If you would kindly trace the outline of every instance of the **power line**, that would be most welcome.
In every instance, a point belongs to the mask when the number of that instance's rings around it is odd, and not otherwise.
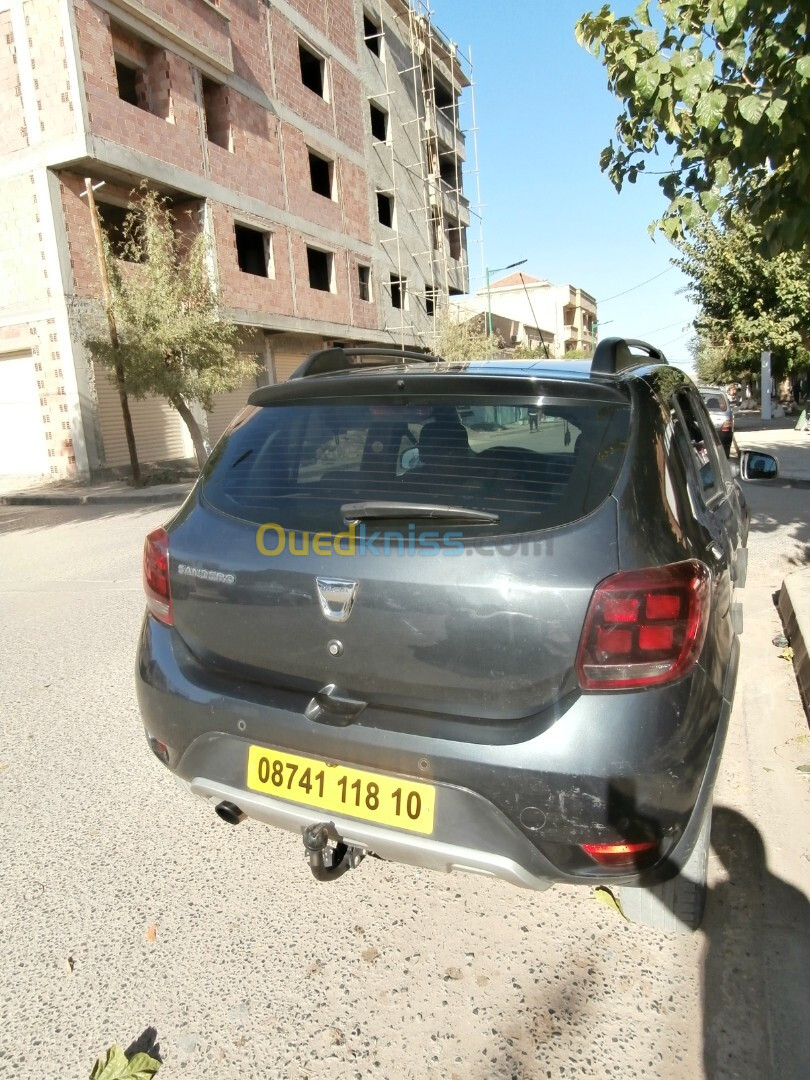
[[[671,266],[665,270],[653,276],[630,288],[603,300],[598,300],[597,304],[604,304],[638,289],[650,282],[670,272],[675,267]]]

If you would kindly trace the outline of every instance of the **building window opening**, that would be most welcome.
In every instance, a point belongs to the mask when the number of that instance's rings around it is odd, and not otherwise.
[[[257,276],[268,277],[270,268],[270,234],[239,224],[235,224],[234,227],[238,264],[240,271]]]
[[[433,317],[435,314],[436,298],[436,288],[430,285],[426,285],[425,294],[425,307],[426,313],[429,317]]]
[[[381,50],[382,30],[365,12],[363,18],[364,38],[366,46],[371,53],[378,57],[381,55]]]
[[[362,265],[358,265],[358,293],[360,300],[368,302],[371,300],[371,282],[370,267]]]
[[[436,79],[434,83],[434,99],[436,108],[443,111],[454,110],[456,103],[455,95],[451,89],[440,80]]]
[[[392,274],[390,278],[391,296],[392,307],[396,309],[403,309],[406,307],[407,287],[407,283],[405,278]]]
[[[440,157],[440,175],[444,185],[453,190],[460,188],[460,174],[459,163],[457,157],[450,153],[443,153]]]
[[[323,58],[312,52],[299,41],[299,57],[302,84],[319,96],[325,99],[324,63]]]
[[[436,251],[440,250],[441,246],[442,226],[440,213],[437,207],[431,207],[430,214],[430,225],[432,249]]]
[[[118,95],[120,99],[136,107],[146,109],[144,97],[138,94],[139,69],[116,58],[115,66],[118,88]]]
[[[394,200],[391,195],[381,192],[377,192],[378,220],[382,225],[390,228],[394,228]]]
[[[317,290],[329,292],[333,291],[333,258],[332,254],[318,249],[307,247],[307,257],[310,287]]]
[[[228,93],[225,86],[202,76],[202,97],[207,139],[211,142],[227,150],[231,151]]]
[[[311,152],[308,156],[312,191],[328,199],[333,199],[333,163]]]
[[[387,141],[388,133],[388,113],[372,102],[370,108],[371,130],[373,139],[377,141],[383,142]]]

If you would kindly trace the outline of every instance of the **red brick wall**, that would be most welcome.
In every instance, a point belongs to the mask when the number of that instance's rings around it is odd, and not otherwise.
[[[321,249],[327,248],[321,241],[308,238],[299,234],[292,234],[292,249],[298,313],[300,317],[346,324],[350,323],[349,287],[347,269],[346,250],[339,248],[334,250],[334,273],[336,288],[336,293],[309,288],[309,272],[306,247],[310,246]]]
[[[374,278],[374,270],[370,260],[358,259],[354,254],[350,255],[349,284],[351,289],[352,301],[353,324],[361,328],[376,329],[380,324],[381,315],[378,303],[379,299],[380,289],[378,282]],[[359,264],[370,267],[371,281],[371,301],[362,301],[359,296],[359,287],[358,268]]]
[[[272,92],[265,4],[263,0],[221,0],[220,6],[230,19],[233,65],[235,74],[264,90],[270,96]]]
[[[154,115],[119,99],[112,36],[108,15],[84,0],[77,0],[76,13],[80,52],[86,87],[90,125],[93,133],[181,168],[203,173],[203,164],[198,107],[194,95],[191,66],[173,53],[148,47],[141,54],[148,58],[149,69],[148,84],[150,104],[167,116]],[[137,52],[140,47],[134,36],[117,34],[115,39],[122,50],[126,39],[128,48]]]
[[[212,208],[221,298],[225,307],[256,311],[264,314],[277,313],[289,314],[292,310],[292,288],[290,280],[287,230],[282,227],[248,219],[222,204],[213,204]],[[239,269],[234,231],[234,220],[272,233],[273,259],[275,278],[265,278],[243,272]]]
[[[303,217],[309,221],[340,232],[343,228],[341,205],[337,202],[312,191],[309,157],[310,148],[319,156],[329,160],[334,159],[334,153],[318,145],[312,140],[306,141],[302,131],[282,123],[282,130],[289,210],[295,215]],[[339,167],[337,161],[332,162],[333,173]]]
[[[299,37],[295,28],[276,9],[270,12],[273,46],[273,59],[276,93],[280,101],[289,107],[299,116],[328,132],[334,132],[334,121],[331,102],[335,92],[332,76],[336,63],[328,58],[325,62],[325,77],[330,100],[326,101],[302,84],[299,56]]]
[[[284,199],[276,117],[230,88],[227,92],[231,120],[233,153],[209,142],[208,153],[212,178],[224,186],[231,188],[280,208],[284,208]]]
[[[222,13],[197,0],[147,0],[145,5],[151,12],[171,25],[180,28],[186,34],[207,48],[223,61],[230,62],[230,32],[228,20],[223,15],[233,16],[232,9],[245,7],[245,0],[224,0],[218,5]],[[248,0],[247,6],[251,8],[259,7],[259,0]]]

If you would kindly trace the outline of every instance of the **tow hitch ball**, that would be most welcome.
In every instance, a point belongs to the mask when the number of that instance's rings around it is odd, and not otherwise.
[[[332,881],[343,875],[348,870],[357,867],[366,855],[363,849],[348,846],[339,840],[333,846],[329,847],[330,833],[330,826],[323,823],[308,825],[303,834],[303,841],[312,873],[318,881]]]

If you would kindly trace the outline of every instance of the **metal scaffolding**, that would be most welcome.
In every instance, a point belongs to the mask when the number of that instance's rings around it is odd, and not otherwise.
[[[417,160],[403,160],[398,152],[396,132],[389,131],[387,141],[390,158],[391,195],[397,218],[392,236],[384,239],[395,278],[402,281],[405,276],[401,214],[406,213],[422,218],[420,232],[428,245],[422,250],[406,252],[417,265],[426,288],[410,295],[435,314],[447,304],[454,272],[463,280],[469,280],[468,245],[462,241],[462,220],[465,212],[478,221],[478,236],[472,241],[480,245],[483,266],[480,194],[472,60],[436,28],[431,7],[423,0],[403,3],[401,12],[384,0],[377,0],[379,35],[384,42],[384,15],[387,11],[397,25],[399,39],[404,43],[410,56],[404,67],[397,67],[392,50],[386,47],[380,51],[385,85],[384,97],[389,100],[394,96],[393,79],[410,81],[416,115],[401,124],[403,128],[417,125]],[[459,81],[468,83],[472,124],[465,132],[464,173],[474,180],[477,201],[470,205],[463,195],[459,113]],[[404,304],[397,310],[400,317],[385,328],[404,347],[407,332],[416,336],[429,348],[433,347],[437,333],[436,318],[430,319],[430,330],[409,319]],[[436,103],[437,70],[442,61],[450,74],[450,103]],[[419,187],[421,204],[398,197],[402,174],[408,175]],[[466,135],[472,134],[473,160],[468,169]],[[443,161],[450,160],[450,179],[442,175]],[[451,143],[439,140],[442,126]]]

